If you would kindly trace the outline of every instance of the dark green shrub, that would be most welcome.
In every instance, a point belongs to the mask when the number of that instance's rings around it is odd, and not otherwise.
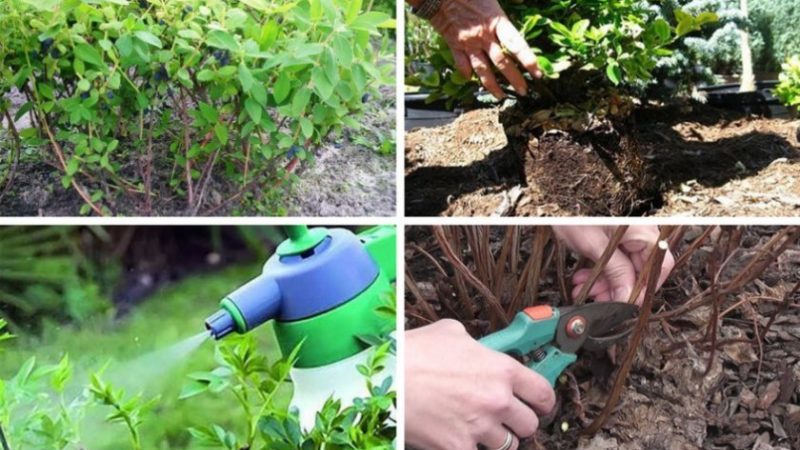
[[[782,63],[792,56],[800,53],[800,29],[797,25],[800,21],[800,3],[794,0],[750,0],[751,15],[755,24],[755,28],[763,38],[765,44],[764,51],[758,61],[758,66],[764,70],[773,71],[779,71]]]

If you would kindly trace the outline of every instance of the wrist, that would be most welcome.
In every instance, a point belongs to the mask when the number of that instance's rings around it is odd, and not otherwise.
[[[412,13],[418,17],[429,21],[438,14],[446,0],[410,0],[409,3],[413,1],[417,3],[416,5],[412,4]]]

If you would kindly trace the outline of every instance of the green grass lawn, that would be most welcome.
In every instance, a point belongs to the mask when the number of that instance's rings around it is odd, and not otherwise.
[[[207,341],[182,361],[172,358],[162,361],[140,357],[170,346],[203,331],[203,320],[216,310],[218,302],[223,296],[259,273],[259,265],[248,265],[225,269],[219,272],[197,275],[180,282],[163,288],[123,319],[97,318],[78,327],[47,324],[40,336],[22,336],[7,343],[0,372],[3,377],[13,376],[22,363],[33,355],[42,363],[55,363],[67,352],[76,365],[75,391],[79,391],[88,379],[88,374],[111,361],[106,371],[108,381],[126,388],[127,393],[143,391],[147,395],[162,395],[155,411],[142,428],[143,448],[149,450],[195,449],[186,428],[207,425],[218,424],[234,431],[242,429],[240,408],[229,393],[203,395],[185,400],[178,400],[179,393],[187,380],[186,375],[194,371],[206,371],[215,367],[213,341]],[[127,432],[122,425],[105,423],[101,420],[108,412],[98,405],[82,424],[82,436],[86,450],[123,450],[129,448]],[[271,328],[269,324],[257,331],[264,353],[272,359],[280,354]],[[284,395],[281,402],[288,402],[288,395]]]

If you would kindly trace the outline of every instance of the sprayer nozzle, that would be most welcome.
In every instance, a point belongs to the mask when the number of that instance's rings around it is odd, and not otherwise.
[[[219,340],[236,330],[235,329],[234,319],[228,311],[224,310],[219,310],[205,321],[205,328],[210,331],[211,336],[216,340]]]

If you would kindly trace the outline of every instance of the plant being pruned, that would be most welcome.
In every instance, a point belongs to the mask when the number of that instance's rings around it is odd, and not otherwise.
[[[121,200],[133,202],[141,214],[152,214],[154,197],[162,194],[184,198],[187,213],[196,214],[208,208],[211,179],[222,176],[241,188],[232,198],[242,197],[257,185],[259,201],[278,213],[284,210],[277,187],[289,176],[287,163],[309,158],[309,149],[345,127],[360,128],[357,114],[363,110],[362,96],[391,81],[390,67],[380,67],[371,42],[381,29],[395,26],[387,14],[362,10],[362,1],[326,0],[277,1],[273,0],[140,0],[11,0],[0,3],[0,113],[31,116],[34,128],[12,132],[29,147],[48,148],[64,188],[74,189],[85,201],[80,213],[112,214]],[[7,96],[14,89],[22,93],[28,101],[13,112]]]

